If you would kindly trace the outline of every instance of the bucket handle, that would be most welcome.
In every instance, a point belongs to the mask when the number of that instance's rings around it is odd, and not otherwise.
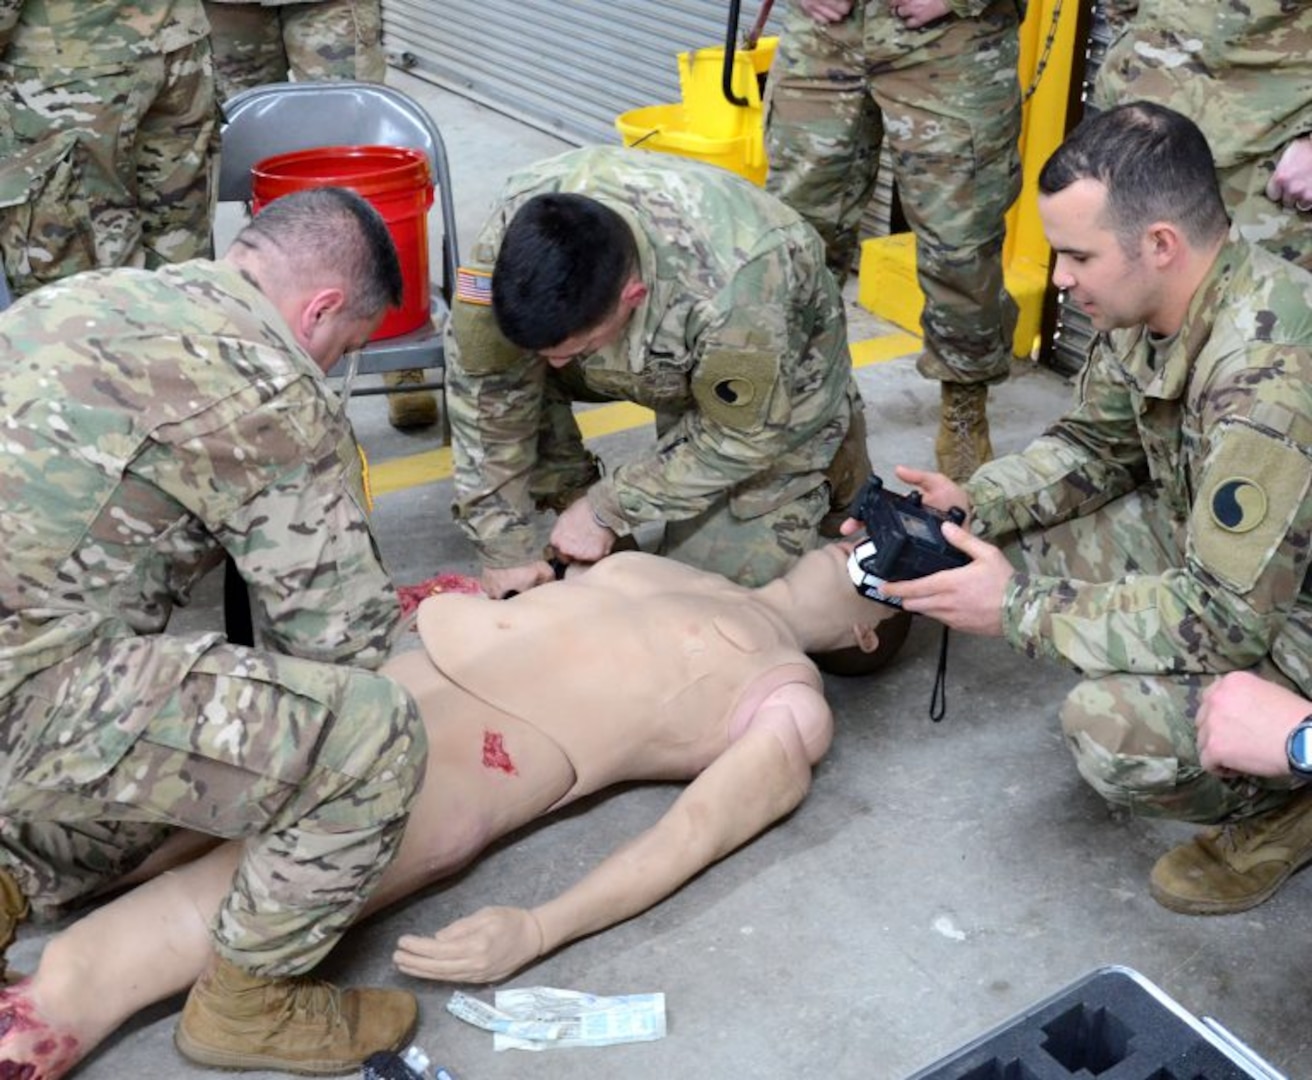
[[[741,0],[730,0],[727,24],[721,87],[723,95],[731,104],[741,107],[748,107],[750,102],[733,91],[732,82]]]
[[[730,0],[727,24],[721,87],[723,95],[730,103],[740,107],[750,107],[750,101],[736,94],[733,89],[732,82],[735,66],[735,55],[740,14],[741,0]],[[757,19],[750,33],[744,40],[745,47],[750,50],[755,48],[771,11],[773,0],[763,0]]]

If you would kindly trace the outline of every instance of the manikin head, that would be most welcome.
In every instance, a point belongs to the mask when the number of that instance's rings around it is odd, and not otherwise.
[[[813,655],[854,648],[872,654],[879,645],[879,627],[898,614],[897,609],[861,596],[854,587],[846,565],[854,544],[840,540],[808,552],[781,578],[762,588],[762,593],[777,591],[783,595],[777,608],[794,630],[804,651]]]
[[[254,282],[279,311],[298,342],[325,373],[347,352],[364,347],[387,311],[401,303],[403,281],[398,256],[385,222],[369,202],[350,190],[327,187],[291,193],[267,204],[237,236],[225,258]]]
[[[1098,330],[1145,325],[1154,333],[1168,335],[1177,332],[1194,292],[1226,237],[1230,225],[1219,189],[1213,157],[1203,134],[1189,119],[1166,107],[1146,102],[1130,102],[1086,118],[1051,156],[1040,173],[1038,209],[1055,256],[1053,279],[1083,309]]]
[[[590,197],[569,193],[549,193],[531,197],[516,211],[503,238],[493,272],[493,313],[501,333],[515,346],[541,354],[551,366],[562,367],[576,357],[595,352],[620,339],[634,311],[648,295],[639,275],[637,246],[629,226],[618,213]]]

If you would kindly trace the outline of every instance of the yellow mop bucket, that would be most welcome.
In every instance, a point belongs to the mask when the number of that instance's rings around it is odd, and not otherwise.
[[[620,114],[614,122],[625,146],[658,151],[699,159],[734,172],[762,186],[765,181],[767,166],[764,144],[764,124],[761,81],[769,69],[777,43],[777,38],[762,38],[754,48],[735,51],[730,87],[744,105],[734,104],[725,98],[723,81],[725,49],[716,47],[682,53],[678,56],[682,102],[646,106]]]

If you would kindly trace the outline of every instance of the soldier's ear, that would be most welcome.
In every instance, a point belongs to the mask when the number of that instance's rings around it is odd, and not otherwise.
[[[637,308],[648,295],[648,288],[639,277],[630,277],[621,290],[620,303],[630,309]]]

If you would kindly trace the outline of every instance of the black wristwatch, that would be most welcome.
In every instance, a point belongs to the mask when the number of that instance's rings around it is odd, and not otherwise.
[[[1289,768],[1292,774],[1296,776],[1312,779],[1312,715],[1308,715],[1291,730],[1286,742],[1286,752]]]

